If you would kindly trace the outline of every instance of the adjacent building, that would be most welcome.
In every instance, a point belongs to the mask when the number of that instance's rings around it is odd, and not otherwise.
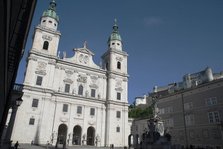
[[[171,134],[172,138],[172,144],[177,144],[187,146],[191,145],[195,146],[206,147],[212,147],[218,149],[223,148],[223,91],[223,73],[213,73],[210,67],[203,71],[196,73],[192,74],[188,74],[183,77],[183,81],[178,83],[171,83],[170,85],[163,87],[155,87],[153,91],[147,98],[150,103],[152,99],[157,101],[158,112],[158,116],[164,121],[165,131]],[[138,135],[140,140],[140,138],[143,131],[143,126],[145,130],[147,120],[137,120],[133,123],[132,130],[133,134]]]
[[[21,143],[26,143],[45,144],[49,142],[53,144],[61,144],[66,143],[70,145],[84,145],[107,146],[114,143],[114,146],[126,146],[128,143],[128,135],[130,131],[128,120],[128,84],[127,59],[128,55],[123,49],[122,40],[118,30],[117,20],[113,26],[113,30],[107,42],[108,48],[102,56],[102,66],[96,65],[93,60],[94,53],[88,47],[85,41],[83,47],[74,49],[75,55],[69,58],[64,54],[62,59],[58,51],[58,46],[61,34],[58,30],[59,17],[56,12],[56,2],[52,0],[48,8],[43,14],[40,20],[40,24],[36,26],[33,38],[33,44],[28,56],[23,91],[23,103],[17,112],[14,128],[12,136],[12,140],[17,140]]]
[[[0,95],[0,139],[4,140],[3,136],[2,136],[6,121],[9,109],[12,105],[11,97],[13,88],[17,74],[19,63],[23,54],[26,43],[26,41],[31,23],[36,4],[36,0],[1,0],[0,3],[0,47]],[[0,145],[1,147],[2,140],[1,141]]]

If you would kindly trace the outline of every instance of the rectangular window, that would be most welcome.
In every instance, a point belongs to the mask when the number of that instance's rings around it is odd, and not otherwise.
[[[93,116],[95,115],[95,110],[96,109],[92,108],[90,110],[90,115]]]
[[[120,126],[116,127],[116,132],[120,132],[120,127],[118,127]]]
[[[184,103],[184,108],[185,110],[189,110],[193,108],[193,103],[191,102],[187,102],[189,103]]]
[[[165,109],[164,108],[160,108],[159,110],[159,114],[165,114]]]
[[[42,85],[42,81],[43,77],[41,76],[37,76],[36,82],[36,86],[37,85],[41,86]]]
[[[80,106],[77,107],[77,112],[78,114],[82,114],[82,107]]]
[[[187,114],[189,115],[185,115],[185,121],[187,126],[195,124],[194,123],[194,115],[192,114]]]
[[[164,125],[168,127],[173,127],[174,125],[174,123],[173,118],[169,118],[171,119],[165,119],[164,121]]]
[[[32,103],[32,107],[33,107],[37,108],[38,106],[38,104],[39,100],[37,99],[33,99]]]
[[[70,84],[65,84],[65,93],[69,93],[70,91]]]
[[[63,104],[63,112],[68,112],[68,104]]]
[[[91,97],[95,97],[95,89],[91,89]]]
[[[209,112],[208,115],[209,123],[216,123],[220,122],[220,118],[219,113],[218,111],[213,111],[215,112]]]
[[[119,111],[116,112],[116,117],[119,118],[121,118],[121,112]]]
[[[29,123],[29,125],[34,125],[35,121],[35,119],[34,118],[30,118]]]
[[[117,92],[117,100],[121,100],[121,93]]]
[[[217,103],[217,98],[215,97],[210,97],[212,98],[208,98],[206,101],[206,104],[209,106],[218,104]]]

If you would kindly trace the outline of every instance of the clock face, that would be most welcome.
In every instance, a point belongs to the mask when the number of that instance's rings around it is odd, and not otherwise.
[[[85,57],[81,54],[79,57],[79,62],[83,63],[81,62],[83,62],[83,57]]]
[[[89,58],[90,57],[86,56],[84,58],[84,63],[87,64],[89,60]]]

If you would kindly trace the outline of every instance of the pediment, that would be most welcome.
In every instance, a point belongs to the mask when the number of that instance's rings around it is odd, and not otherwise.
[[[82,48],[78,48],[73,50],[76,52],[82,53],[90,55],[94,55],[94,54],[91,50],[84,47]]]

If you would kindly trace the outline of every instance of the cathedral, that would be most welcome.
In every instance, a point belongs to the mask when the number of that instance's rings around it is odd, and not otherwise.
[[[56,12],[56,2],[52,0],[49,5],[48,9],[44,11],[41,17],[40,22],[35,28],[33,39],[33,43],[28,55],[23,90],[23,102],[17,112],[11,140],[17,140],[21,143],[45,144],[48,142],[54,145],[58,144],[77,145],[108,146],[112,144],[115,146],[127,146],[128,142],[128,136],[130,133],[130,127],[128,121],[128,81],[127,62],[128,54],[123,49],[122,40],[118,30],[117,20],[115,20],[111,34],[108,39],[107,48],[102,56],[102,62],[101,66],[94,63],[93,58],[94,54],[92,50],[88,49],[86,42],[82,45],[84,47],[74,48],[74,55],[70,57],[63,56],[63,58],[59,57],[58,46],[60,39],[61,33],[57,30],[59,22],[59,18]]]

